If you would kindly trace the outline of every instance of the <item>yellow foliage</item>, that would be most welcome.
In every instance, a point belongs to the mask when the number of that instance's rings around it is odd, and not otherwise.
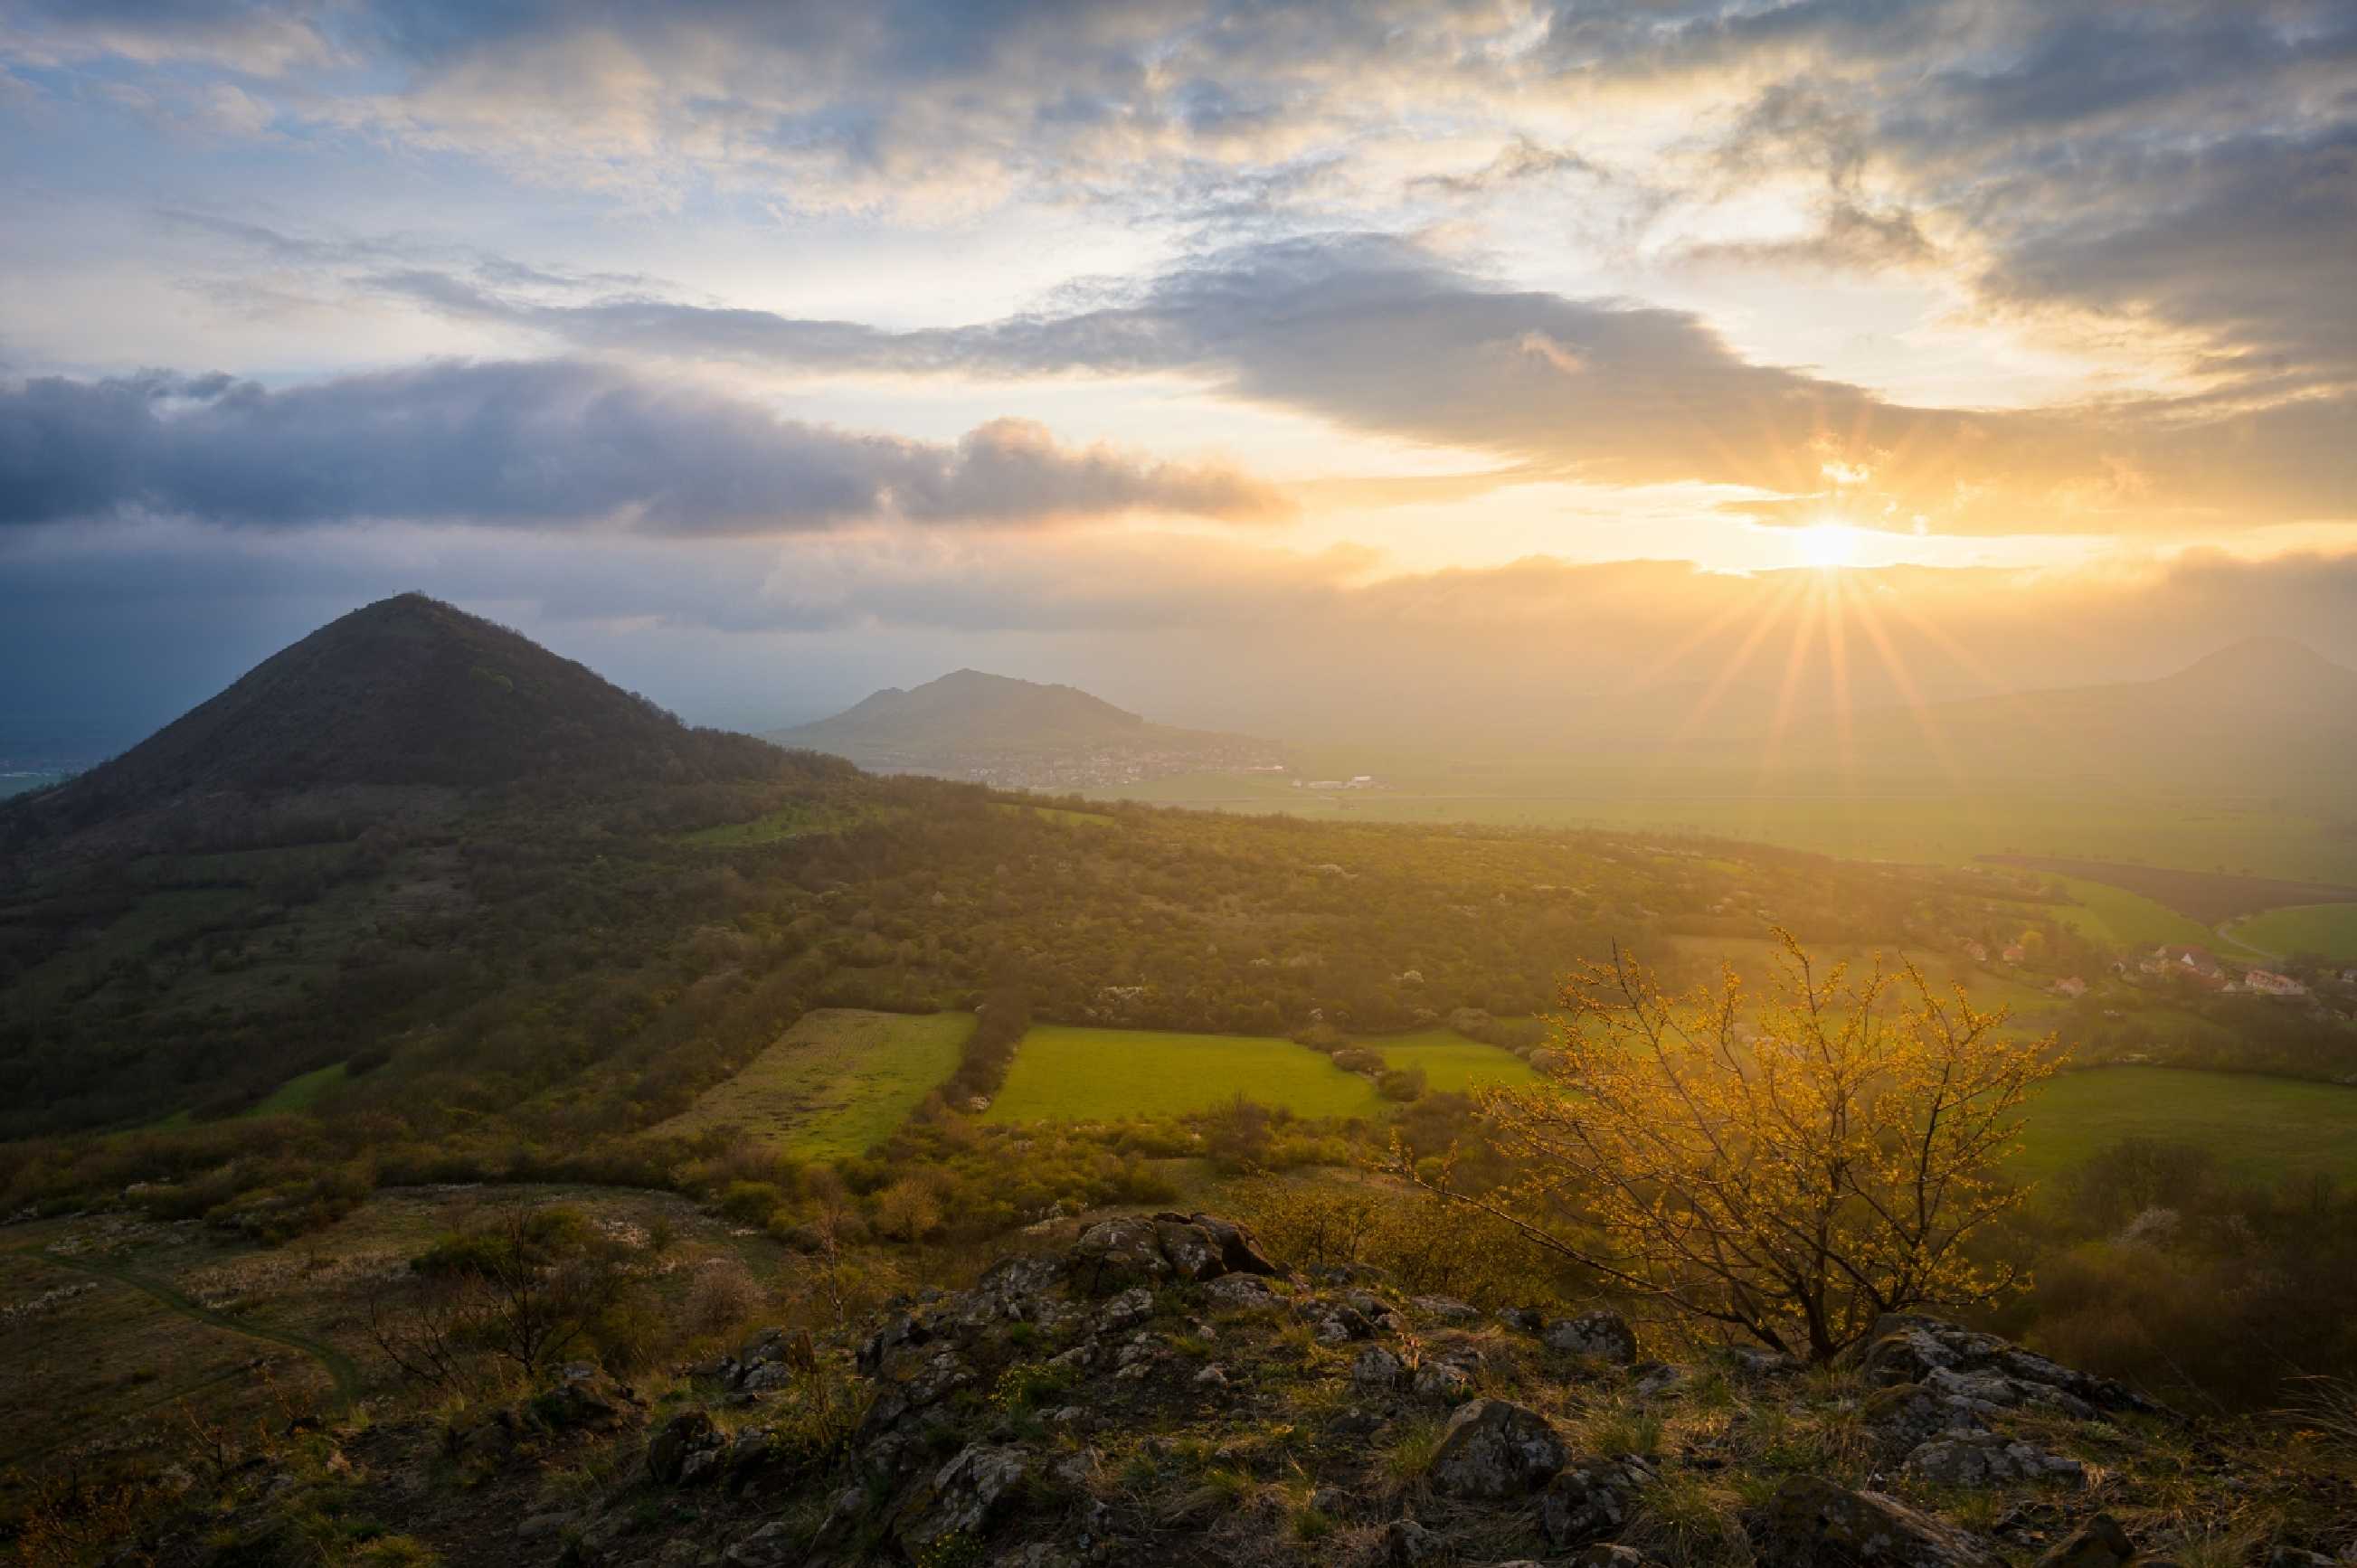
[[[1965,1241],[2022,1198],[1999,1175],[2029,1090],[2055,1069],[2052,1041],[2016,1042],[1999,1033],[2006,1015],[1975,1012],[1961,992],[1943,1000],[1912,965],[1853,981],[1839,964],[1820,979],[1801,945],[1784,933],[1781,972],[1760,1007],[1749,1011],[1732,969],[1713,987],[1673,998],[1625,956],[1585,967],[1564,983],[1554,1042],[1563,1059],[1551,1082],[1482,1096],[1500,1146],[1527,1173],[1517,1184],[1470,1200],[1635,1294],[1820,1363],[1863,1337],[1884,1312],[1988,1303],[2019,1283],[2013,1266],[1970,1257]]]

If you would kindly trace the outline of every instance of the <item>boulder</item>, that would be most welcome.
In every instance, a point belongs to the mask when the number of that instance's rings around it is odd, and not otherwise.
[[[1878,1492],[1849,1490],[1820,1477],[1803,1476],[1786,1480],[1766,1505],[1759,1545],[1759,1561],[1771,1568],[2004,1568],[2003,1560],[1976,1538]]]
[[[1408,1368],[1401,1357],[1391,1349],[1379,1346],[1371,1346],[1361,1353],[1351,1368],[1351,1380],[1354,1387],[1366,1391],[1389,1391],[1398,1388],[1408,1379]]]
[[[1067,1258],[1074,1286],[1088,1294],[1103,1295],[1167,1280],[1171,1267],[1163,1255],[1157,1228],[1153,1220],[1136,1217],[1121,1217],[1099,1221],[1082,1231]]]
[[[1453,1415],[1427,1466],[1427,1478],[1435,1490],[1452,1498],[1497,1500],[1527,1495],[1543,1486],[1564,1466],[1567,1451],[1549,1422],[1539,1412],[1505,1401],[1485,1398],[1469,1402]]]
[[[1205,1228],[1179,1216],[1157,1216],[1154,1229],[1164,1260],[1176,1278],[1189,1282],[1207,1282],[1227,1272],[1221,1245]]]
[[[928,1550],[950,1539],[978,1540],[1013,1503],[1030,1469],[1029,1455],[1020,1446],[975,1444],[962,1449],[907,1499],[894,1527],[894,1536],[909,1558],[922,1562]]]
[[[1785,1352],[1763,1347],[1732,1346],[1726,1348],[1725,1355],[1731,1369],[1738,1377],[1752,1379],[1776,1378],[1795,1375],[1803,1369],[1798,1359]]]
[[[1447,1543],[1441,1536],[1413,1520],[1402,1519],[1393,1521],[1384,1530],[1380,1550],[1380,1561],[1389,1568],[1414,1568],[1443,1556]]]
[[[613,1430],[630,1419],[638,1402],[602,1371],[586,1363],[572,1363],[562,1369],[555,1383],[529,1402],[532,1413],[543,1425],[556,1430]]]
[[[722,1560],[727,1568],[787,1568],[804,1560],[802,1545],[795,1531],[782,1521],[771,1521],[747,1534],[725,1550]]]
[[[1590,1459],[1576,1461],[1548,1480],[1539,1500],[1539,1526],[1545,1539],[1558,1550],[1582,1546],[1619,1533],[1627,1524],[1637,1489],[1651,1477],[1641,1462],[1632,1459]]]
[[[1472,1373],[1463,1365],[1446,1359],[1426,1359],[1416,1367],[1411,1383],[1412,1392],[1421,1397],[1454,1402],[1470,1395],[1473,1385]]]
[[[2041,1450],[2028,1443],[1991,1432],[1956,1434],[1924,1443],[1907,1455],[1903,1467],[1908,1475],[1936,1484],[1962,1487],[1980,1487],[2020,1481],[2079,1481],[2084,1477],[2080,1462]]]
[[[1239,1273],[1260,1276],[1275,1276],[1286,1272],[1276,1262],[1269,1258],[1249,1229],[1231,1220],[1201,1212],[1187,1216],[1187,1220],[1208,1233],[1219,1247],[1223,1273]]]
[[[1889,1314],[1880,1318],[1854,1358],[1871,1380],[1888,1384],[1913,1382],[1946,1390],[1998,1408],[2040,1403],[2077,1415],[2100,1410],[2151,1412],[2158,1408],[2124,1385],[2070,1369],[2000,1337],[1921,1315]]]
[[[1124,1291],[1108,1300],[1099,1310],[1095,1326],[1099,1332],[1108,1334],[1123,1333],[1147,1321],[1154,1313],[1154,1298],[1152,1293],[1144,1286],[1135,1286]]]
[[[2121,1526],[2109,1513],[2098,1513],[2072,1535],[2050,1549],[2038,1560],[2038,1568],[2126,1568],[2136,1557],[2134,1545]]]
[[[1465,1325],[1477,1321],[1480,1316],[1478,1309],[1464,1302],[1443,1296],[1427,1294],[1409,1297],[1409,1305],[1424,1316],[1449,1325]]]
[[[711,1470],[724,1437],[706,1411],[695,1408],[674,1416],[650,1440],[646,1460],[649,1475],[663,1485],[680,1485]]]
[[[1203,1298],[1214,1305],[1231,1310],[1274,1309],[1277,1305],[1275,1294],[1265,1279],[1249,1273],[1232,1273],[1217,1278],[1203,1288]]]
[[[1625,1366],[1636,1361],[1638,1347],[1635,1335],[1626,1320],[1618,1314],[1603,1310],[1593,1310],[1572,1318],[1555,1320],[1546,1325],[1542,1339],[1551,1348]]]
[[[1897,1460],[1936,1437],[1952,1434],[1985,1431],[1985,1424],[1966,1402],[1918,1383],[1901,1383],[1877,1390],[1865,1399],[1860,1415],[1884,1457]]]

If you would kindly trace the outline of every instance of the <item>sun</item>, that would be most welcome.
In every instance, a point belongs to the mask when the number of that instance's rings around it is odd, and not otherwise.
[[[1861,541],[1858,530],[1844,524],[1820,522],[1797,530],[1793,542],[1797,564],[1824,571],[1855,565],[1859,558]]]

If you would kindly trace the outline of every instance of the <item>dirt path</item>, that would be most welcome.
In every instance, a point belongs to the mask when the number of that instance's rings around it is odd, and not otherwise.
[[[60,1255],[38,1247],[21,1248],[22,1254],[56,1266],[93,1274],[143,1291],[179,1315],[225,1331],[293,1348],[313,1359],[328,1374],[334,1386],[334,1409],[341,1410],[360,1397],[362,1386],[361,1372],[350,1356],[333,1345],[291,1331],[249,1322],[207,1308],[167,1283],[135,1273],[119,1264],[86,1257]]]

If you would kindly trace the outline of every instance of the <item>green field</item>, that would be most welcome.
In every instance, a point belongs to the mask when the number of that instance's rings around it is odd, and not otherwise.
[[[2212,945],[2217,934],[2197,921],[2139,895],[2104,884],[2075,877],[2057,876],[2052,879],[2073,902],[2054,911],[2058,919],[2090,940],[2121,949],[2146,949],[2169,943]]]
[[[2259,953],[2278,958],[2297,953],[2313,953],[2335,960],[2357,961],[2357,902],[2289,907],[2267,911],[2235,922],[2224,932],[2231,940]]]
[[[1356,1042],[1375,1048],[1394,1069],[1421,1068],[1426,1073],[1427,1085],[1431,1090],[1463,1093],[1479,1085],[1519,1087],[1536,1081],[1536,1076],[1523,1061],[1501,1048],[1470,1039],[1450,1029],[1436,1028],[1407,1035],[1386,1036]]]
[[[1004,1086],[984,1119],[995,1122],[1104,1121],[1209,1111],[1242,1094],[1265,1106],[1282,1106],[1306,1117],[1356,1117],[1375,1115],[1383,1105],[1369,1079],[1337,1068],[1323,1055],[1284,1039],[1042,1025],[1026,1034]]]
[[[685,843],[704,847],[737,848],[778,843],[801,837],[838,832],[856,824],[865,814],[859,811],[827,801],[797,801],[748,822],[716,825],[683,835]]]
[[[2301,1172],[2328,1172],[2344,1180],[2357,1180],[2357,1088],[2254,1075],[2129,1067],[2067,1073],[2048,1082],[2033,1103],[2015,1174],[2032,1180],[2051,1177],[2127,1136],[2160,1138],[2196,1144],[2212,1151],[2229,1173],[2261,1179]]]
[[[971,1013],[905,1015],[825,1008],[806,1015],[739,1074],[707,1091],[686,1112],[661,1124],[657,1131],[685,1135],[727,1125],[813,1159],[860,1154],[888,1135],[953,1071],[976,1020]]]
[[[1006,812],[1026,812],[1038,819],[1066,826],[1108,827],[1116,825],[1116,819],[1109,814],[1048,806],[1028,806],[1014,802],[999,801],[992,803],[995,809]]]
[[[258,1116],[291,1113],[308,1110],[322,1095],[348,1081],[349,1076],[344,1063],[338,1062],[288,1080],[244,1114]]]

